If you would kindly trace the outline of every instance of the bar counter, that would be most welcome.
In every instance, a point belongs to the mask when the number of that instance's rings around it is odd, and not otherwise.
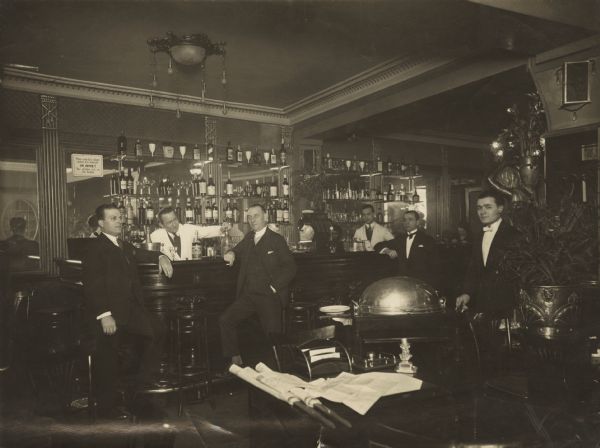
[[[321,300],[334,298],[344,303],[350,298],[354,298],[367,286],[375,280],[395,274],[396,263],[387,257],[370,252],[348,252],[339,254],[294,253],[294,257],[297,264],[298,270],[291,289],[294,300],[317,302]],[[228,267],[220,256],[197,260],[173,262],[174,271],[171,280],[158,273],[157,264],[139,264],[138,269],[147,302],[187,295],[201,296],[209,303],[225,308],[235,297],[238,266]],[[82,264],[76,260],[58,260],[61,281],[80,287]]]

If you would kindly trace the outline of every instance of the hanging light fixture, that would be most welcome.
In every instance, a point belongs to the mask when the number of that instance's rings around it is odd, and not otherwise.
[[[206,88],[204,72],[206,59],[211,56],[216,55],[222,56],[222,65],[221,84],[224,92],[223,97],[223,113],[226,114],[227,90],[227,82],[225,58],[226,53],[225,48],[226,43],[222,42],[215,42],[214,44],[206,34],[200,33],[178,36],[171,32],[167,32],[166,37],[149,39],[147,43],[153,58],[153,77],[152,84],[154,89],[157,85],[156,66],[156,53],[166,53],[169,57],[168,74],[174,74],[174,66],[184,70],[190,68],[198,67],[200,70],[201,94],[202,101],[204,101]],[[178,106],[177,111],[178,119],[181,113]]]

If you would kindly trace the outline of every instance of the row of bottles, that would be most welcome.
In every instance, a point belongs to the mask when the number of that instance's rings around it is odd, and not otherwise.
[[[216,145],[212,142],[206,143],[204,150],[197,143],[192,147],[191,155],[187,159],[200,160],[211,162],[215,160],[223,160],[229,163],[236,163],[250,165],[266,165],[271,166],[286,165],[288,161],[288,154],[285,143],[284,138],[282,137],[280,149],[277,153],[274,147],[260,152],[258,147],[254,148],[254,153],[251,148],[242,149],[240,144],[235,149],[229,140],[221,158],[217,152]],[[140,139],[136,139],[132,153],[136,157],[144,157],[149,153],[153,158],[157,147],[157,143],[147,143],[147,153]],[[122,157],[128,155],[128,146],[127,139],[123,132],[117,139],[117,154]],[[175,154],[175,147],[169,143],[163,143],[163,156],[167,158],[178,158]],[[182,160],[186,159],[187,145],[178,145],[178,150]]]
[[[276,177],[272,176],[270,183],[261,183],[258,178],[253,185],[247,180],[244,186],[240,185],[236,187],[232,181],[229,172],[228,177],[225,183],[224,196],[234,197],[267,197],[276,198],[281,196],[288,199],[290,195],[290,187],[287,175],[284,175],[280,190]],[[209,196],[216,196],[216,188],[211,176],[207,182],[203,175],[193,176],[192,183],[192,193],[194,197]]]
[[[382,160],[379,155],[376,161],[358,160],[356,154],[352,159],[336,158],[332,158],[328,152],[323,159],[323,170],[331,172],[344,172],[367,173],[380,173],[388,175],[397,175],[407,177],[415,177],[420,176],[420,170],[418,164],[407,164],[403,159],[399,162],[393,162],[389,156],[387,162]]]
[[[376,201],[396,201],[410,203],[416,203],[420,202],[420,198],[415,188],[412,193],[408,191],[403,183],[399,183],[399,188],[396,190],[393,184],[389,184],[388,189],[385,193],[378,189],[359,188],[348,183],[348,187],[338,187],[337,183],[334,187],[325,188],[323,191],[323,199],[327,201],[330,200],[353,200]]]

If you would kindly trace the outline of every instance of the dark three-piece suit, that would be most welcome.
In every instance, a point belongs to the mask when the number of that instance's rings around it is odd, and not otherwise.
[[[126,338],[135,339],[141,347],[134,362],[137,371],[141,372],[138,380],[149,381],[150,372],[157,364],[158,345],[162,339],[164,331],[159,321],[149,314],[144,307],[142,291],[137,268],[137,262],[158,263],[159,253],[136,248],[128,242],[122,242],[122,247],[116,246],[106,235],[102,234],[90,242],[83,259],[83,281],[87,318],[91,325],[96,341],[96,348],[93,358],[93,374],[99,411],[108,410],[116,405],[116,393],[119,370],[119,351]],[[109,311],[116,322],[117,332],[113,335],[104,335],[98,316]]]
[[[254,232],[247,233],[243,240],[232,249],[236,256],[235,263],[241,263],[237,281],[236,300],[220,317],[221,337],[224,356],[229,357],[239,354],[237,334],[237,327],[240,322],[254,314],[258,315],[262,327],[267,335],[280,333],[282,329],[282,310],[288,301],[289,285],[296,273],[296,264],[284,238],[280,235],[267,228],[265,233],[256,245],[254,241]]]

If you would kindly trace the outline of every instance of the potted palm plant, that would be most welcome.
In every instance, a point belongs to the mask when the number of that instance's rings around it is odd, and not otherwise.
[[[522,204],[511,212],[513,224],[521,233],[522,238],[506,252],[502,266],[519,282],[521,289],[521,310],[525,326],[531,332],[549,339],[558,338],[573,332],[579,327],[581,301],[578,292],[578,286],[584,281],[594,277],[597,272],[597,248],[595,224],[592,208],[585,204],[578,204],[572,201],[571,197],[567,196],[561,200],[555,208],[536,203]]]

